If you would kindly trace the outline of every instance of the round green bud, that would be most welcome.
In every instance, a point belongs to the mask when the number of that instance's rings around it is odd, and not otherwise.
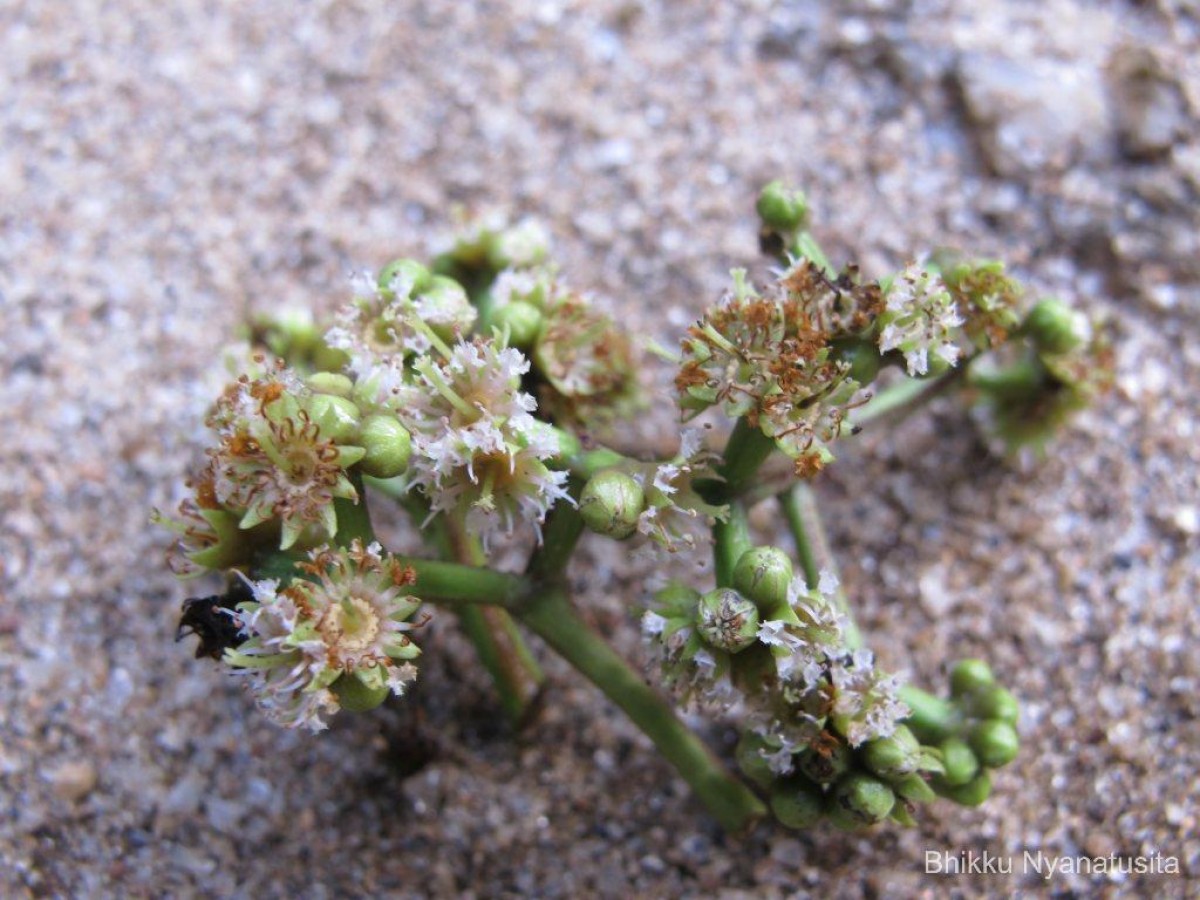
[[[1026,317],[1023,327],[1040,351],[1053,354],[1063,354],[1075,349],[1081,345],[1084,338],[1080,326],[1079,315],[1059,300],[1051,298],[1043,300],[1036,304]]]
[[[845,744],[837,744],[832,751],[822,752],[809,749],[800,758],[798,768],[807,777],[820,784],[830,784],[849,771],[852,753]]]
[[[415,294],[424,292],[429,286],[432,276],[428,269],[423,265],[415,260],[409,259],[398,259],[388,264],[378,275],[377,283],[380,289],[391,291],[394,282],[411,282],[410,293]]]
[[[337,372],[321,371],[308,376],[304,383],[315,393],[335,396],[343,398],[349,398],[353,391],[354,385],[352,380],[345,375]]]
[[[940,795],[961,805],[971,807],[979,806],[987,799],[991,792],[992,786],[991,778],[987,771],[982,771],[969,782],[962,786],[952,787],[935,781],[935,788]]]
[[[990,719],[979,723],[971,730],[968,740],[971,747],[982,765],[988,768],[997,768],[1006,765],[1016,757],[1019,749],[1019,737],[1014,727],[1007,722]]]
[[[522,301],[515,301],[506,304],[493,312],[491,318],[492,326],[502,332],[507,329],[509,346],[528,351],[535,343],[541,331],[544,319],[542,313],[532,304]]]
[[[867,767],[876,774],[888,779],[904,777],[916,772],[920,765],[920,744],[907,727],[900,725],[891,737],[873,740],[865,744],[861,751],[862,758]]]
[[[994,686],[988,689],[981,690],[972,695],[968,702],[969,713],[976,718],[1000,720],[1016,727],[1019,717],[1019,703],[1016,697],[1008,690],[999,686]]]
[[[418,292],[426,303],[438,308],[444,308],[447,312],[446,321],[439,324],[429,323],[433,331],[444,341],[453,341],[457,336],[455,322],[460,320],[462,311],[470,309],[470,302],[467,293],[461,284],[453,278],[441,274],[430,277],[428,284]]]
[[[803,226],[808,210],[806,197],[802,191],[788,189],[782,181],[777,180],[768,184],[762,189],[755,206],[760,218],[768,228],[781,232],[792,232]]]
[[[941,742],[937,747],[941,752],[944,770],[940,780],[950,787],[957,787],[967,784],[976,776],[979,770],[978,759],[965,741],[957,737],[950,737]]]
[[[586,484],[580,496],[579,509],[585,524],[593,531],[619,540],[627,538],[635,533],[639,518],[645,507],[645,498],[643,489],[630,475],[615,469],[607,469],[593,475]]]
[[[793,578],[792,562],[783,550],[772,546],[763,546],[747,550],[737,559],[732,576],[734,587],[744,596],[751,599],[763,613],[786,603],[788,588]]]
[[[978,659],[967,659],[959,662],[951,669],[950,680],[951,695],[955,698],[961,698],[993,685],[995,681],[994,677],[987,663]]]
[[[311,421],[319,426],[321,438],[340,443],[352,443],[358,431],[362,414],[357,406],[348,399],[330,394],[315,394],[308,403],[308,410]]]
[[[884,820],[889,814],[895,804],[895,795],[892,789],[884,782],[872,776],[860,773],[852,773],[839,781],[833,789],[832,807],[841,810],[845,817],[859,826],[869,826]]]
[[[390,478],[402,474],[407,468],[411,453],[411,436],[405,427],[393,416],[381,414],[367,417],[362,425],[358,442],[366,452],[359,465],[365,474],[379,478]]]
[[[775,784],[770,794],[770,807],[777,820],[786,827],[793,829],[804,829],[812,826],[822,817],[825,805],[823,793],[819,787],[806,779],[790,778]]]
[[[860,385],[870,385],[876,378],[883,362],[876,345],[869,341],[854,339],[847,339],[833,342],[834,358],[840,362],[848,363],[850,367],[848,376]]]
[[[732,588],[720,588],[703,595],[697,608],[696,618],[697,630],[702,639],[713,647],[732,653],[737,653],[756,643],[760,621],[757,606]]]
[[[735,757],[742,773],[752,782],[760,787],[765,788],[773,784],[777,777],[763,754],[778,750],[778,747],[773,747],[766,742],[761,735],[747,731],[740,736],[735,752]]]
[[[354,673],[342,674],[330,687],[343,709],[352,712],[367,712],[380,706],[388,696],[389,690],[386,679],[372,674],[378,669],[382,671],[382,667],[375,667]]]

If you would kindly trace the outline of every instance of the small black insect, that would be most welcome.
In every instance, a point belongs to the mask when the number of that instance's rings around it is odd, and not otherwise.
[[[199,598],[190,598],[184,601],[176,636],[177,642],[190,635],[194,634],[201,638],[194,657],[199,658],[207,656],[219,660],[225,649],[233,647],[242,642],[240,630],[235,620],[228,612],[241,603],[253,598],[243,581],[235,580],[226,594]]]

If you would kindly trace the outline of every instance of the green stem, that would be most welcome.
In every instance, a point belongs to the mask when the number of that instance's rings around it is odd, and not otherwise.
[[[796,545],[797,553],[806,582],[811,589],[818,585],[821,571],[826,569],[837,576],[837,568],[821,519],[814,492],[807,483],[799,482],[778,497],[783,512]],[[863,645],[862,635],[855,621],[844,591],[840,584],[832,599],[844,615],[848,624],[846,635],[847,644],[852,650]]]
[[[959,364],[955,369],[933,378],[925,379],[907,378],[882,390],[864,405],[851,413],[849,419],[852,426],[861,426],[869,422],[887,417],[894,422],[899,422],[964,378],[970,361],[966,360]]]
[[[765,807],[745,786],[726,772],[719,762],[697,737],[676,717],[668,703],[648,686],[640,675],[629,667],[577,614],[561,588],[551,588],[521,613],[522,620],[551,647],[602,690],[654,743],[658,749],[677,770],[724,828],[735,833],[744,831],[766,812]]]
[[[734,568],[741,555],[753,546],[749,531],[749,525],[745,506],[736,501],[730,504],[727,519],[723,522],[719,520],[713,525],[715,582],[718,587],[731,587]]]
[[[529,576],[538,581],[551,581],[563,576],[585,525],[576,506],[565,502],[559,502],[551,512],[544,526],[541,545],[533,552],[526,570]],[[578,477],[571,477],[568,487],[572,496],[577,498],[584,484]]]
[[[521,576],[498,572],[490,569],[447,562],[398,557],[401,563],[414,569],[417,579],[415,592],[423,599],[457,607],[482,604],[512,609],[518,607],[532,588],[529,580]]]
[[[514,726],[519,726],[525,721],[541,690],[545,677],[524,642],[509,611],[494,605],[460,607],[458,613],[463,629],[475,647],[482,663],[493,679],[505,713]],[[447,518],[447,532],[453,555],[462,563],[481,568],[488,562],[479,540],[467,533],[461,517],[450,514]]]
[[[737,420],[726,445],[723,464],[717,470],[723,481],[718,484],[705,485],[706,498],[710,502],[721,502],[740,493],[775,448],[774,442],[762,433],[760,429],[751,425],[744,416]]]
[[[822,270],[824,274],[830,278],[835,278],[837,273],[830,263],[829,259],[810,232],[801,229],[796,235],[791,246],[791,254],[798,258],[806,258]]]
[[[351,467],[347,475],[357,494],[357,502],[336,497],[333,502],[336,516],[337,529],[334,541],[338,546],[347,547],[356,539],[367,545],[374,541],[375,537],[369,514],[365,489],[362,475],[356,467]]]
[[[908,706],[911,712],[905,722],[911,729],[916,737],[924,744],[935,744],[957,733],[961,727],[961,716],[952,704],[925,691],[910,685],[903,685],[899,693],[900,699]]]

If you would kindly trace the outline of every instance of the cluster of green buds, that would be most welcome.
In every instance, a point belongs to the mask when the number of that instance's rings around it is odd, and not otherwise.
[[[1051,441],[1072,415],[1091,405],[1097,397],[1111,386],[1113,365],[1110,341],[1103,323],[1089,321],[1085,315],[1056,299],[1044,299],[1034,306],[1019,325],[1019,334],[1027,340],[1003,358],[982,360],[969,374],[969,384],[977,393],[976,409],[984,429],[1006,452],[1017,455],[1027,451],[1042,457]]]
[[[920,692],[908,691],[902,696],[911,707],[903,723],[889,736],[874,739],[856,748],[832,741],[819,742],[790,774],[780,778],[765,763],[773,746],[756,734],[743,735],[736,754],[744,773],[768,792],[773,813],[780,822],[791,828],[809,828],[824,818],[842,830],[858,830],[886,820],[913,826],[916,809],[941,797],[964,806],[979,806],[992,793],[992,771],[1011,763],[1020,749],[1016,728],[1019,710],[1015,696],[997,684],[988,666],[980,660],[966,660],[956,665],[951,674],[951,701],[941,701]]]

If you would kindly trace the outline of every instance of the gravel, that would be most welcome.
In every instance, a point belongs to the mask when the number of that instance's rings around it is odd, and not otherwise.
[[[1182,874],[1111,878],[1056,874],[1051,890],[1193,896],[1200,873],[1200,665],[1198,661],[1200,308],[1200,60],[1196,11],[1184,2],[890,2],[803,3],[455,2],[130,3],[12,3],[0,9],[0,413],[7,424],[0,457],[0,895],[61,896],[894,896],[928,891],[1009,892],[1047,886],[1036,872],[1020,872],[1021,853],[1175,856]],[[937,687],[949,660],[982,654],[1024,701],[1023,751],[981,810],[935,806],[912,831],[792,833],[766,824],[742,840],[723,835],[639,734],[599,694],[543,651],[552,683],[543,715],[520,735],[505,730],[468,647],[447,621],[430,629],[419,689],[393,709],[343,720],[319,739],[271,728],[212,666],[171,641],[183,588],[160,563],[168,536],[146,522],[151,507],[171,508],[200,447],[199,415],[219,384],[214,362],[249,313],[297,305],[328,311],[344,297],[347,272],[427,249],[453,225],[456,208],[536,215],[550,228],[564,272],[639,332],[668,343],[721,292],[732,265],[766,271],[756,254],[753,192],[774,176],[805,185],[826,250],[878,275],[939,244],[1002,256],[1036,289],[1109,314],[1116,330],[1117,388],[1069,429],[1048,461],[1023,471],[989,457],[962,408],[942,402],[894,432],[862,434],[817,486],[860,620],[884,660]],[[590,538],[575,566],[580,604],[628,658],[644,658],[633,614],[652,568]],[[928,850],[1016,856],[1013,875],[926,876]],[[630,438],[670,445],[671,415],[665,398]],[[726,753],[732,732],[719,723],[700,727]]]

